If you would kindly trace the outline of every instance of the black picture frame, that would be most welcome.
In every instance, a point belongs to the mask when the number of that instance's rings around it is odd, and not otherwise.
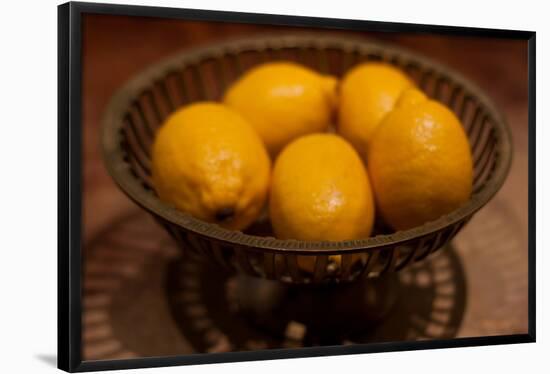
[[[58,6],[58,367],[64,371],[75,372],[227,362],[367,353],[536,342],[535,311],[536,307],[535,292],[535,206],[535,101],[536,69],[535,64],[536,32],[526,31],[441,26],[417,24],[258,14],[159,7],[70,2]],[[246,352],[220,353],[98,361],[83,361],[81,353],[82,326],[81,321],[81,269],[82,265],[81,250],[82,239],[81,230],[81,169],[82,133],[81,124],[82,104],[81,81],[82,15],[87,13],[132,16],[139,16],[186,20],[218,21],[355,30],[421,33],[520,39],[528,42],[528,201],[528,334],[492,336],[425,341],[314,347],[309,348],[265,350]]]

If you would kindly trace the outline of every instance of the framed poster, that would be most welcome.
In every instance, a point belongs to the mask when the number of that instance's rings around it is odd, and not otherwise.
[[[58,364],[65,371],[83,371],[528,342],[535,342],[534,243],[535,32],[530,32],[119,5],[69,3],[59,6],[59,253]]]

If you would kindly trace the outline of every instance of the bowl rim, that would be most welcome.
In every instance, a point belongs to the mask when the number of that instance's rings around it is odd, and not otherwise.
[[[153,64],[131,78],[112,96],[103,114],[101,122],[101,147],[103,159],[107,170],[115,182],[124,193],[145,210],[189,231],[220,243],[243,247],[253,250],[284,254],[328,255],[380,250],[406,244],[411,241],[433,235],[450,226],[465,220],[484,206],[498,191],[503,184],[511,166],[512,158],[512,147],[511,132],[503,115],[479,87],[454,70],[438,62],[401,47],[357,37],[327,35],[323,32],[315,33],[305,32],[289,34],[271,34],[249,37],[239,37],[198,47],[187,49]],[[195,218],[162,201],[152,193],[143,188],[142,184],[132,173],[124,160],[124,152],[120,146],[123,117],[127,109],[139,94],[147,89],[153,82],[162,80],[167,74],[206,59],[249,50],[262,50],[285,47],[315,47],[317,46],[357,51],[382,51],[401,58],[414,61],[442,74],[454,83],[462,87],[465,92],[477,100],[499,130],[496,134],[500,136],[496,149],[501,158],[490,179],[481,190],[471,196],[468,202],[451,212],[436,219],[410,229],[397,231],[391,234],[383,234],[361,239],[341,241],[305,241],[253,235],[234,230],[225,229],[218,225]]]

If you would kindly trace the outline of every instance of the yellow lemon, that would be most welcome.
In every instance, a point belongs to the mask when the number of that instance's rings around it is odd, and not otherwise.
[[[293,239],[311,241],[321,240],[336,241],[369,237],[372,229],[374,217],[374,205],[368,175],[360,158],[352,146],[340,137],[332,134],[312,134],[300,138],[292,142],[281,152],[274,165],[269,205],[271,222],[276,236],[283,239]],[[298,263],[304,270],[313,271],[313,257],[299,256]],[[341,256],[331,256],[332,260],[339,264]]]
[[[468,139],[457,117],[448,108],[437,102],[426,98],[423,93],[415,89],[409,89],[404,92],[393,111],[386,116],[372,137],[368,152],[368,168],[379,212],[386,222],[398,230],[411,228],[435,219],[456,209],[468,200],[472,191],[473,173],[472,158]]]
[[[224,97],[224,102],[242,114],[253,126],[259,134],[271,155],[275,155],[288,143],[299,136],[311,133],[325,131],[331,122],[336,103],[336,91],[337,81],[334,77],[321,75],[303,66],[289,62],[273,62],[260,65],[250,70],[229,88]]]
[[[414,84],[406,75],[396,68],[388,64],[380,63],[365,63],[357,66],[349,71],[343,78],[340,89],[340,103],[338,115],[338,132],[345,138],[358,150],[362,157],[366,156],[369,140],[382,119],[394,106],[402,91]]]
[[[369,236],[372,228],[374,216],[373,200],[368,175],[364,166],[356,151],[342,138],[333,134],[312,134],[298,139],[288,145],[277,158],[273,170],[271,191],[269,204],[271,220],[276,236],[283,239],[293,239],[314,241],[319,240],[337,241],[350,239],[365,238]]]
[[[207,102],[191,104],[177,111],[170,116],[159,130],[154,142],[152,152],[152,178],[155,189],[161,199],[172,204],[177,208],[205,221],[216,223],[226,228],[242,230],[256,219],[266,200],[270,176],[270,159],[259,137],[249,123],[244,120],[238,113],[220,104]]]

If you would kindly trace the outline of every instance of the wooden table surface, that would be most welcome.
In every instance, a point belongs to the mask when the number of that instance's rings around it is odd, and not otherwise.
[[[239,36],[267,33],[305,31],[299,28],[222,23],[193,22],[131,17],[88,15],[84,17],[83,40],[83,190],[84,242],[86,251],[94,238],[111,224],[112,220],[136,208],[116,187],[107,173],[101,159],[99,144],[100,122],[102,113],[111,96],[129,78],[162,58],[192,47]],[[523,41],[483,38],[440,36],[424,34],[353,32],[338,30],[321,30],[337,34],[351,35],[369,40],[386,42],[401,46],[432,58],[457,70],[481,87],[505,115],[512,131],[514,146],[514,155],[512,168],[505,184],[494,200],[487,207],[484,219],[497,215],[506,215],[502,225],[512,225],[517,235],[517,246],[501,249],[521,255],[516,267],[526,277],[527,231],[527,43]],[[517,300],[518,309],[512,322],[497,324],[490,318],[485,330],[467,329],[457,335],[464,337],[482,330],[487,334],[526,331],[526,281],[525,277],[515,294],[525,295],[525,299]],[[483,283],[483,268],[479,269],[479,255],[486,261],[492,255],[476,253],[470,248],[459,253],[470,258],[463,259],[467,272],[467,279]],[[479,320],[490,305],[466,310],[465,323]],[[473,243],[480,234],[473,228],[462,232],[457,239],[458,243]],[[475,218],[469,226],[474,226]]]

